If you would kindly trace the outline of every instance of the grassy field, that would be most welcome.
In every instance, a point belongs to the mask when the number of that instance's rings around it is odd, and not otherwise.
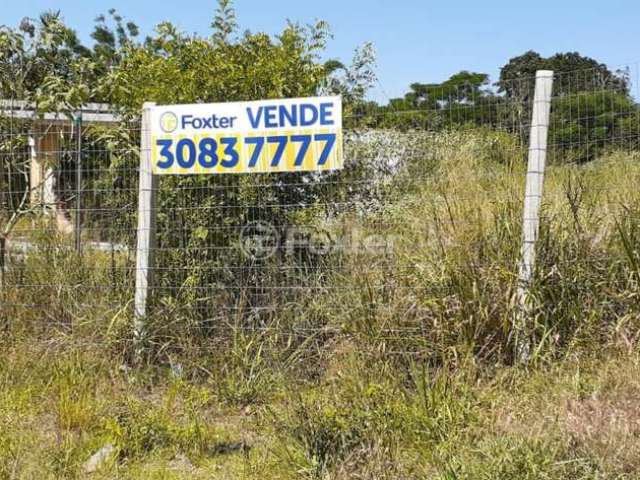
[[[385,200],[364,215],[343,214],[328,220],[312,216],[297,221],[316,222],[335,232],[355,229],[395,240],[383,250],[339,256],[340,268],[322,278],[323,285],[340,285],[333,295],[306,296],[287,302],[271,320],[277,328],[254,331],[231,325],[224,342],[198,338],[174,312],[169,336],[161,314],[152,326],[160,346],[144,365],[132,366],[120,340],[131,333],[125,301],[115,309],[102,306],[108,299],[98,299],[93,309],[71,310],[68,292],[46,291],[56,309],[33,314],[35,318],[11,318],[11,328],[0,342],[0,478],[245,479],[640,479],[640,355],[638,344],[640,321],[640,157],[613,151],[584,166],[549,166],[539,252],[540,268],[532,294],[531,314],[526,332],[533,345],[530,365],[515,365],[511,325],[517,312],[516,285],[524,175],[521,150],[508,137],[488,132],[443,134],[423,140],[429,153],[385,185]],[[38,275],[82,275],[82,260],[64,273],[52,259],[36,260]],[[86,460],[108,444],[113,447],[95,473],[85,473]],[[57,331],[37,326],[62,312],[73,327]],[[100,259],[108,275],[109,258]]]
[[[281,385],[262,402],[241,407],[228,402],[217,383],[183,381],[157,371],[128,372],[94,350],[73,351],[22,344],[3,349],[0,406],[3,424],[0,439],[2,478],[85,478],[82,465],[101,447],[110,444],[117,448],[93,478],[185,479],[190,478],[329,478],[542,479],[638,478],[640,446],[637,401],[640,390],[640,363],[636,353],[607,351],[603,358],[571,358],[528,370],[508,367],[479,368],[471,363],[454,369],[416,369],[405,379],[384,363],[348,354],[313,387],[291,388]]]

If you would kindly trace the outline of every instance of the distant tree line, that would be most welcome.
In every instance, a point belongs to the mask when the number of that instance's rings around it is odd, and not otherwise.
[[[531,120],[536,70],[550,70],[554,71],[554,81],[550,141],[555,148],[565,152],[564,159],[570,161],[583,161],[591,159],[606,147],[637,147],[640,128],[640,109],[630,92],[629,71],[612,71],[604,64],[575,52],[558,54],[545,58],[532,50],[512,59],[501,68],[499,80],[492,86],[488,74],[464,71],[455,74],[441,83],[412,83],[404,97],[391,99],[387,105],[380,105],[374,102],[360,103],[351,119],[354,125],[376,128],[398,128],[402,129],[425,128],[433,130],[466,126],[484,126],[498,128],[517,134],[526,142]]]

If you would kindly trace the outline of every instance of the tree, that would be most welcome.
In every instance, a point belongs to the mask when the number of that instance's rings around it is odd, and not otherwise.
[[[497,84],[500,92],[504,92],[508,97],[526,101],[533,93],[535,75],[537,70],[552,70],[557,78],[554,84],[554,91],[556,95],[564,95],[583,91],[606,90],[613,90],[627,94],[629,83],[625,72],[613,72],[604,64],[589,57],[583,56],[577,52],[559,53],[547,58],[533,51],[529,51],[521,55],[513,58],[501,69],[500,78]]]
[[[121,46],[115,52],[119,60],[99,81],[99,95],[119,109],[124,117],[136,121],[144,102],[151,101],[161,104],[234,101],[311,96],[320,93],[341,93],[344,97],[346,110],[364,98],[375,77],[372,68],[373,48],[369,45],[357,50],[351,65],[345,68],[340,62],[325,65],[320,58],[330,33],[325,21],[309,25],[288,23],[278,35],[247,31],[241,35],[232,35],[236,27],[231,2],[221,1],[212,25],[213,33],[205,36],[185,35],[169,22],[158,25],[155,32],[142,43],[132,42]],[[230,176],[224,179],[224,188],[220,188],[221,179],[214,176],[183,176],[163,179],[159,193],[158,240],[160,249],[165,253],[158,259],[163,276],[159,281],[168,289],[191,281],[201,285],[234,285],[238,287],[273,283],[283,270],[271,272],[265,267],[255,268],[233,245],[236,239],[230,229],[220,230],[220,225],[239,227],[253,220],[261,220],[280,228],[302,221],[296,215],[309,205],[318,205],[317,212],[326,211],[331,204],[368,187],[365,182],[339,182],[336,174],[335,181],[319,184],[314,173],[290,173],[275,175]],[[96,180],[98,190],[106,191],[117,185],[124,193],[102,197],[102,207],[118,209],[135,202],[136,178],[125,173],[136,169],[138,140],[127,126],[100,133],[100,141],[110,145],[113,169]],[[213,295],[206,298],[194,298],[192,302],[210,305],[218,299]],[[120,230],[132,233],[133,212],[131,217],[119,216],[130,225]],[[179,209],[175,218],[169,218],[161,212],[176,211],[177,204],[190,208]],[[357,174],[349,166],[339,176],[346,179]],[[220,295],[241,294],[241,288],[231,288]],[[242,301],[257,302],[265,297],[256,296]],[[191,268],[164,268],[178,264]],[[243,276],[233,275],[238,271],[250,272]],[[179,228],[172,227],[172,222],[179,222]]]
[[[95,20],[95,27],[90,37],[95,41],[91,54],[99,69],[96,76],[100,77],[104,75],[112,68],[118,64],[121,59],[120,51],[125,48],[136,44],[139,33],[139,27],[133,22],[125,22],[124,18],[114,9],[109,9],[108,15],[99,15]]]
[[[58,111],[72,103],[78,103],[86,100],[86,90],[81,82],[77,82],[80,68],[89,52],[80,45],[74,32],[62,23],[59,12],[45,12],[37,19],[24,18],[17,28],[0,27],[0,98],[10,101],[29,101],[38,109],[45,110],[53,103]],[[0,136],[0,183],[2,192],[0,216],[0,282],[4,273],[5,243],[20,219],[25,215],[35,210],[37,206],[29,204],[30,192],[42,186],[29,184],[30,156],[26,154],[28,142],[27,134],[32,128],[28,121],[17,121],[12,118],[0,118],[0,132],[9,132]],[[50,88],[57,79],[62,82],[75,80],[74,85],[59,95]]]
[[[561,53],[545,58],[532,50],[520,56],[513,58],[502,68],[498,85],[499,91],[505,94],[510,110],[509,114],[515,117],[523,139],[527,137],[527,126],[530,122],[532,101],[535,87],[536,70],[550,70],[554,72],[554,81],[551,126],[549,134],[551,146],[563,155],[564,160],[575,161],[584,161],[592,159],[605,148],[620,144],[623,133],[638,127],[638,108],[630,95],[628,73],[623,71],[613,72],[604,64],[575,52]]]
[[[37,19],[24,18],[18,28],[0,27],[0,95],[6,99],[24,100],[31,101],[37,105],[41,102],[49,104],[45,97],[51,79],[56,78],[62,81],[74,79],[74,88],[67,89],[66,97],[70,102],[83,95],[84,88],[78,85],[79,64],[88,57],[90,51],[81,45],[74,31],[64,26],[59,12],[45,12]]]
[[[237,29],[236,13],[231,0],[219,0],[218,7],[213,21],[210,27],[214,30],[213,37],[214,41],[222,43],[229,42],[231,34]]]
[[[375,50],[372,43],[368,42],[355,50],[351,64],[347,66],[341,62],[336,60],[330,60],[324,63],[324,72],[326,76],[320,88],[319,93],[337,95],[341,95],[348,108],[354,108],[365,100],[366,94],[375,83],[377,79],[375,72],[376,56]]]
[[[388,105],[382,107],[369,104],[364,109],[363,115],[365,119],[362,123],[372,126],[387,128],[391,127],[404,129],[415,128],[424,128],[437,129],[467,124],[477,124],[490,122],[496,115],[496,97],[489,87],[489,75],[482,73],[462,71],[453,75],[443,82],[439,83],[411,83],[409,91],[403,97],[391,99]]]
[[[445,81],[439,84],[428,84],[414,83],[410,85],[411,91],[405,95],[405,99],[415,107],[438,108],[443,109],[456,104],[469,104],[475,102],[480,98],[488,93],[483,87],[489,86],[489,78],[488,74],[462,71],[453,75]]]
[[[98,86],[107,72],[116,66],[121,59],[119,52],[128,46],[135,44],[139,28],[132,22],[126,22],[114,9],[108,11],[109,16],[101,15],[96,19],[96,26],[91,36],[95,42],[91,49],[80,42],[75,31],[65,25],[59,10],[42,13],[37,19],[24,18],[17,28],[0,27],[0,94],[2,98],[29,101],[40,111],[73,112],[81,105],[89,101],[103,101]]]
[[[93,126],[83,132],[83,188],[97,194],[82,196],[84,210],[94,206],[123,213],[114,217],[85,216],[85,227],[98,235],[107,232],[110,240],[134,246],[136,213],[130,207],[137,202],[137,176],[133,174],[139,166],[139,113],[144,102],[173,103],[218,102],[309,96],[324,92],[343,94],[346,110],[363,101],[375,78],[373,48],[369,43],[356,51],[351,65],[322,63],[322,54],[330,34],[326,22],[304,25],[288,22],[278,35],[247,31],[239,36],[232,0],[221,0],[207,35],[186,35],[169,22],[160,23],[153,34],[140,41],[138,27],[113,10],[97,17],[90,47],[82,45],[73,31],[64,25],[59,12],[24,22],[19,29],[0,28],[0,84],[3,96],[36,102],[39,110],[72,113],[89,100],[110,103],[125,119],[117,129]],[[291,268],[269,268],[244,257],[234,243],[238,240],[233,230],[253,220],[267,221],[277,227],[312,223],[317,216],[330,214],[331,203],[343,204],[365,196],[375,188],[360,180],[370,168],[366,162],[357,162],[338,174],[327,173],[329,182],[319,182],[315,173],[219,177],[205,176],[163,178],[159,188],[158,241],[159,303],[170,305],[178,296],[191,326],[200,319],[219,317],[219,306],[240,305],[257,306],[266,296],[254,293],[261,284],[271,291],[312,265],[322,269],[322,256],[310,254],[281,261],[291,261]],[[26,194],[0,210],[0,251],[7,231],[25,211]],[[26,135],[10,136],[12,144],[0,144],[0,157],[23,159],[20,174],[27,172],[27,155],[13,155],[17,148],[26,149]],[[212,286],[211,291],[186,288],[177,296],[175,289],[192,284]],[[108,151],[108,155],[94,155],[90,151]],[[215,327],[209,320],[198,327]],[[316,281],[323,281],[329,273],[319,275]],[[254,317],[254,308],[242,309]],[[8,189],[23,192],[29,187]],[[172,308],[171,316],[181,314]]]

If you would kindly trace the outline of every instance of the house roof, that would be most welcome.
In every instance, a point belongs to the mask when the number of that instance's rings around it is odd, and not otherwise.
[[[14,118],[34,120],[43,120],[49,123],[56,124],[67,123],[72,120],[67,114],[58,112],[37,112],[33,106],[27,102],[15,100],[4,100],[0,99],[0,116],[10,116]],[[80,109],[83,123],[116,123],[121,120],[120,116],[114,113],[111,105],[99,103],[88,103]]]

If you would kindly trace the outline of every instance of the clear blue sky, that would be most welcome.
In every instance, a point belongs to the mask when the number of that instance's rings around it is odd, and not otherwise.
[[[354,47],[366,41],[372,41],[378,53],[377,71],[380,83],[371,96],[380,101],[403,94],[411,82],[437,82],[462,69],[488,73],[495,79],[500,67],[510,58],[532,48],[547,56],[559,51],[576,51],[591,56],[616,68],[628,64],[636,65],[640,59],[640,0],[483,0],[323,0],[314,2],[306,0],[235,0],[240,28],[275,33],[282,28],[286,19],[303,22],[322,19],[330,23],[334,36],[328,47],[327,58],[350,59]],[[185,31],[206,34],[216,4],[215,0],[2,0],[0,24],[16,25],[23,16],[34,16],[45,9],[60,9],[69,25],[77,30],[83,39],[87,39],[96,15],[114,7],[126,18],[135,21],[145,34],[161,21],[170,20]]]

